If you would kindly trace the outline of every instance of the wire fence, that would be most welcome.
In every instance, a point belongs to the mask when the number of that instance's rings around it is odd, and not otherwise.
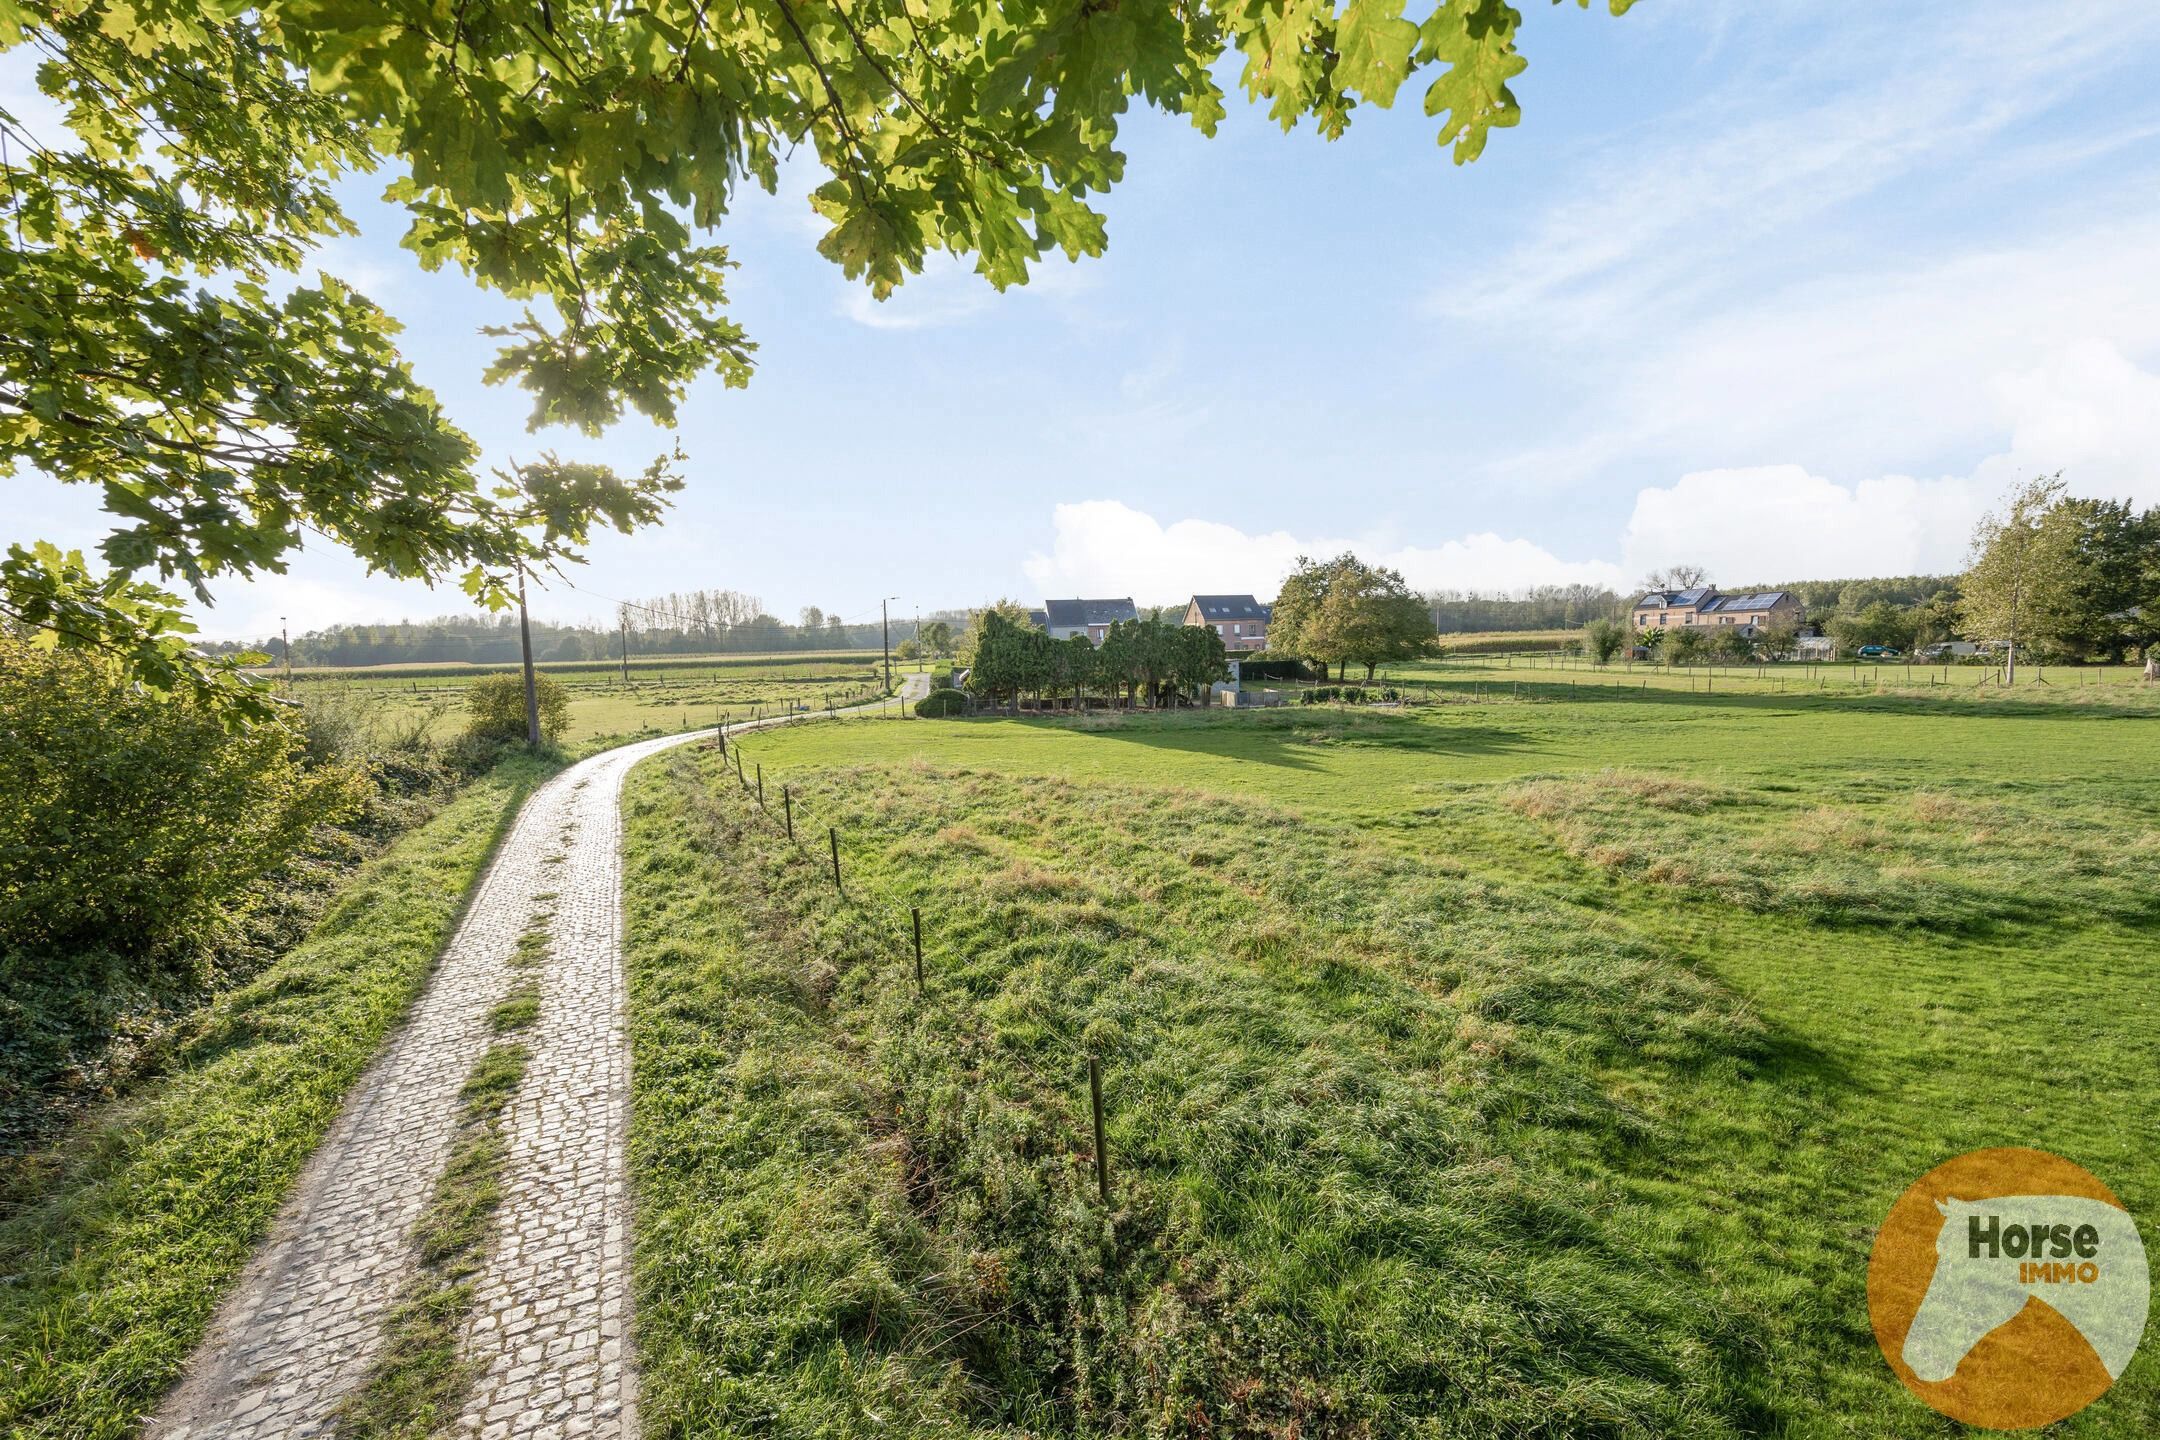
[[[896,894],[888,885],[849,874],[848,850],[837,822],[823,822],[823,845],[817,843],[818,822],[786,782],[779,785],[779,812],[775,815],[764,779],[762,761],[746,757],[740,736],[788,723],[798,716],[757,720],[716,728],[714,748],[722,755],[723,773],[733,773],[736,789],[788,848],[787,860],[817,866],[826,874],[838,902],[850,908],[868,928],[863,940],[874,953],[891,953],[905,974],[911,970],[917,1002],[947,1006],[950,1020],[986,1037],[990,1032],[983,1016],[963,989],[936,986],[935,951],[926,950],[920,896]],[[1040,1038],[1086,1075],[1094,1152],[1092,1157],[1098,1197],[1105,1206],[1113,1203],[1101,1056],[1064,1030],[1046,1026]],[[1000,1060],[1046,1095],[1063,1095],[1075,1083],[1074,1076],[1054,1077],[1017,1050],[999,1045]],[[889,710],[882,706],[876,713],[835,714],[839,721],[905,718],[905,707]]]

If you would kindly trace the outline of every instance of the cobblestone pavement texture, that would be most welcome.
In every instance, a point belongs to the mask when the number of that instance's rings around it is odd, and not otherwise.
[[[515,965],[520,936],[544,920],[552,941],[539,969],[540,1017],[525,1035],[532,1059],[504,1119],[508,1154],[495,1240],[463,1343],[478,1375],[458,1432],[491,1440],[635,1436],[637,1384],[629,1331],[629,1225],[625,1153],[629,1059],[624,1038],[619,790],[630,767],[658,751],[709,736],[709,731],[642,741],[573,764],[529,797],[485,876],[422,999],[357,1085],[238,1284],[219,1309],[184,1378],[147,1427],[156,1440],[293,1440],[328,1433],[340,1400],[368,1375],[387,1315],[413,1265],[411,1231],[446,1162],[463,1082],[491,1039],[487,1014],[527,973]],[[913,699],[926,685],[913,675],[903,694]]]

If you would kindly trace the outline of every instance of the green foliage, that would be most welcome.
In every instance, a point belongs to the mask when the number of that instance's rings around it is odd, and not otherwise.
[[[1717,658],[1733,663],[1744,663],[1753,659],[1756,651],[1755,641],[1746,633],[1744,627],[1735,625],[1716,628],[1711,640],[1711,651]]]
[[[1600,666],[1609,664],[1628,643],[1629,633],[1626,624],[1608,617],[1600,617],[1590,621],[1584,628],[1583,639],[1584,652]]]
[[[1411,591],[1398,571],[1365,565],[1348,552],[1324,563],[1300,556],[1291,575],[1286,578],[1273,608],[1269,635],[1271,648],[1309,657],[1325,664],[1362,664],[1369,681],[1378,665],[1427,653],[1432,647],[1435,635],[1431,614],[1422,598]]]
[[[2017,662],[2028,647],[2044,651],[2063,636],[2072,620],[2071,603],[2077,579],[2077,520],[2059,504],[2064,488],[2060,475],[2033,479],[2011,488],[2001,508],[1985,517],[1974,530],[1971,564],[1962,581],[1961,611],[1970,637],[2002,644],[2006,658],[2006,678],[2014,684]]]
[[[1153,617],[1118,622],[1108,627],[1099,650],[1084,634],[1057,640],[994,609],[981,613],[972,631],[974,658],[967,681],[968,692],[995,702],[1017,702],[1023,695],[1084,697],[1091,693],[1120,697],[1129,706],[1138,695],[1151,705],[1228,678],[1227,652],[1213,627],[1193,626]]]
[[[1503,0],[1440,0],[1421,22],[1402,18],[1400,0],[1281,7],[1221,0],[1186,9],[788,0],[712,15],[700,0],[657,0],[629,11],[590,0],[526,7],[356,6],[333,0],[272,0],[246,7],[32,1],[0,6],[0,51],[35,44],[46,56],[37,83],[67,116],[65,139],[0,116],[8,172],[0,222],[0,469],[27,463],[65,482],[96,484],[120,525],[102,549],[123,586],[144,570],[183,580],[206,602],[210,579],[274,571],[311,530],[396,576],[460,575],[473,595],[500,609],[520,561],[543,567],[573,556],[589,526],[647,524],[679,484],[666,457],[635,478],[550,456],[485,483],[474,446],[409,372],[389,316],[333,275],[298,280],[320,241],[353,231],[334,193],[341,178],[382,168],[409,221],[403,242],[428,269],[454,267],[520,305],[484,378],[532,393],[531,423],[599,431],[631,409],[665,426],[699,373],[746,384],[752,346],[723,310],[727,252],[695,237],[721,223],[745,183],[776,189],[783,157],[804,150],[824,172],[810,199],[829,227],[818,249],[882,299],[935,250],[974,256],[979,274],[1003,289],[1055,253],[1075,260],[1105,247],[1099,197],[1123,176],[1120,119],[1135,100],[1213,133],[1225,110],[1217,73],[1232,46],[1244,55],[1243,86],[1287,130],[1308,116],[1332,138],[1361,103],[1387,106],[1415,71],[1431,73],[1424,106],[1459,163],[1479,155],[1491,129],[1516,124],[1519,13]],[[173,630],[173,606],[21,561],[0,572],[0,606],[18,618],[77,610],[63,642],[103,647],[146,669],[178,665],[197,689],[218,677],[139,634]],[[250,716],[267,715],[258,698],[227,689]]]
[[[1526,632],[1580,628],[1595,618],[1609,618],[1627,608],[1633,597],[1623,597],[1608,588],[1574,584],[1536,586],[1518,594],[1496,595],[1457,591],[1429,592],[1425,598],[1437,631],[1443,635],[1482,632]]]
[[[314,827],[347,817],[361,804],[361,778],[343,766],[306,767],[298,721],[231,734],[215,706],[191,696],[164,705],[146,696],[114,665],[81,655],[54,653],[0,635],[0,857],[0,947],[15,968],[63,966],[72,952],[98,950],[133,957],[141,966],[189,962],[189,947],[205,943],[238,918],[254,882],[289,856]]]
[[[1912,612],[1883,601],[1878,601],[1855,613],[1841,612],[1831,618],[1825,628],[1842,653],[1850,655],[1863,646],[1884,646],[1908,653],[1913,646],[1916,627]]]
[[[1665,632],[1662,644],[1662,658],[1667,664],[1692,665],[1708,649],[1709,637],[1703,629],[1689,626],[1678,626]]]
[[[965,714],[967,703],[966,695],[960,690],[948,687],[940,687],[934,689],[914,706],[915,715],[924,718],[952,718]]]
[[[523,675],[515,672],[487,675],[475,680],[466,688],[466,704],[469,715],[467,733],[477,739],[488,741],[523,741],[529,736]],[[569,693],[566,686],[549,675],[536,672],[534,678],[542,741],[552,743],[560,738],[568,722]]]

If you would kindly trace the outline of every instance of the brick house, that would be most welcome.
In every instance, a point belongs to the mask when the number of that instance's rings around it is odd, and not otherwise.
[[[1054,639],[1062,640],[1077,634],[1085,634],[1093,645],[1100,647],[1111,624],[1138,619],[1136,608],[1131,597],[1114,599],[1053,599],[1044,601],[1044,629]]]
[[[1785,590],[1727,595],[1705,585],[1683,590],[1648,592],[1639,598],[1632,610],[1633,628],[1638,632],[1658,629],[1739,627],[1744,634],[1753,639],[1775,624],[1798,626],[1803,618],[1804,609],[1798,598]]]
[[[1266,638],[1272,607],[1259,601],[1251,594],[1232,595],[1193,595],[1183,615],[1183,625],[1213,628],[1222,640],[1226,649],[1232,653],[1258,651],[1266,648]]]

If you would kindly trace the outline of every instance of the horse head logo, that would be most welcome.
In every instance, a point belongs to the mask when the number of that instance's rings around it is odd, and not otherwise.
[[[1932,1280],[1903,1340],[1902,1359],[1920,1381],[1932,1383],[1948,1380],[1978,1343],[2034,1301],[2050,1306],[2084,1336],[2111,1378],[2119,1378],[2138,1345],[2149,1305],[2149,1273],[2134,1222],[2122,1208],[2083,1195],[2008,1195],[1975,1202],[1951,1198],[1935,1204],[1943,1218]]]

